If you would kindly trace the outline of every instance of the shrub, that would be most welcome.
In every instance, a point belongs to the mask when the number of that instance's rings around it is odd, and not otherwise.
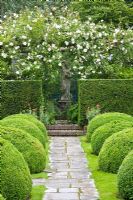
[[[45,151],[42,144],[35,138],[30,135],[24,131],[23,131],[19,129],[8,127],[5,128],[5,127],[0,126],[0,134],[2,137],[3,138],[9,141],[17,148],[19,152],[21,152],[23,156],[29,167],[31,173],[35,173],[40,172],[45,168],[46,162],[46,158]]]
[[[25,131],[31,135],[39,140],[44,146],[44,148],[46,143],[45,138],[43,134],[36,125],[31,122],[29,122],[29,121],[25,119],[16,118],[12,118],[10,119],[4,119],[0,121],[0,124],[4,126],[9,126],[13,127],[18,128]]]
[[[37,115],[39,116],[40,114],[40,109],[43,104],[42,87],[42,83],[43,82],[34,80],[35,81],[27,80],[19,80],[15,81],[2,81],[0,82],[1,86],[1,100],[2,98],[1,105],[1,118],[5,117],[9,115],[19,113],[25,111],[23,112],[27,112],[30,110],[36,110]]]
[[[109,123],[104,124],[106,125],[101,126],[95,130],[95,131],[92,136],[91,141],[92,150],[94,154],[98,155],[106,139],[112,135],[113,134],[127,128],[133,127],[133,122],[131,122],[123,120],[114,120],[116,121],[112,121]]]
[[[91,120],[87,128],[87,140],[90,141],[92,136],[92,135],[97,128],[111,121],[118,120],[118,119],[125,120],[133,121],[133,117],[132,117],[129,115],[123,113],[113,112],[111,113],[106,113],[97,115],[96,117]]]
[[[99,166],[100,170],[107,172],[117,173],[118,170],[122,162],[125,157],[133,148],[133,128],[128,128],[130,129],[124,129],[124,130],[114,134],[107,139],[103,145],[103,146],[99,154],[98,163],[99,161]]]
[[[16,115],[11,115],[5,118],[5,119],[20,118],[23,120],[24,119],[28,120],[30,122],[34,123],[40,130],[44,135],[44,136],[46,140],[48,139],[47,132],[45,125],[34,116],[30,114],[14,114]]]
[[[118,173],[118,187],[120,195],[125,199],[131,199],[129,200],[133,199],[133,149],[125,158],[120,167]]]
[[[131,115],[133,114],[133,100],[132,102],[133,96],[133,86],[132,88],[133,83],[133,79],[91,79],[87,80],[79,80],[79,93],[78,91],[79,97],[79,109],[78,118],[79,124],[84,124],[86,118],[85,114],[88,107],[92,108],[96,106],[98,104],[100,107],[101,113],[108,112],[122,112]]]
[[[28,199],[28,196],[29,198],[32,187],[32,183],[31,178],[28,167],[22,155],[12,144],[5,140],[1,138],[0,139],[0,144],[1,164],[1,177],[0,192],[6,199],[11,200],[15,199],[22,200]]]

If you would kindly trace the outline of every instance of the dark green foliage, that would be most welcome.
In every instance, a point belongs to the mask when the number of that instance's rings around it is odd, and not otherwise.
[[[132,26],[133,24],[133,8],[132,8],[122,0],[116,1],[117,0],[113,0],[109,1],[76,1],[72,2],[72,9],[77,10],[80,14],[81,18],[83,21],[87,19],[90,15],[95,22],[99,22],[100,20],[104,20],[104,22],[108,23],[112,23],[117,26],[119,25],[117,24],[121,24],[121,26],[125,27]]]
[[[106,139],[112,135],[113,134],[127,128],[133,127],[133,121],[131,122],[130,122],[126,120],[114,120],[116,121],[112,121],[109,123],[104,124],[106,125],[101,126],[95,130],[95,131],[92,136],[91,140],[91,144],[92,150],[94,154],[98,155]]]
[[[6,13],[15,12],[19,12],[20,10],[25,8],[26,7],[31,8],[29,9],[33,9],[36,6],[41,8],[43,9],[47,8],[48,5],[50,7],[48,8],[56,7],[60,12],[60,9],[64,6],[68,5],[70,2],[70,0],[62,1],[63,0],[53,1],[47,1],[46,3],[46,0],[27,0],[29,1],[25,0],[1,0],[0,3],[0,15],[4,15]],[[52,9],[51,10],[52,12]]]
[[[41,121],[43,121],[43,123],[47,125],[51,124],[55,124],[56,122],[56,118],[59,114],[60,116],[60,111],[56,104],[54,103],[56,102],[48,101],[47,101],[45,105],[45,111],[43,115],[42,116]]]
[[[9,141],[17,148],[19,152],[21,152],[23,156],[29,167],[31,173],[38,173],[44,170],[46,163],[46,156],[45,151],[42,144],[35,138],[30,135],[24,131],[20,130],[20,129],[8,127],[0,126],[0,133],[1,137]]]
[[[0,192],[3,196],[5,198],[8,200],[25,200],[29,198],[31,191],[32,187],[32,183],[30,173],[27,165],[22,155],[12,144],[5,140],[1,138],[0,139],[0,156],[1,160],[0,165],[1,177]]]
[[[24,119],[29,120],[27,121],[31,122],[37,126],[44,135],[46,142],[48,139],[47,131],[45,125],[34,116],[30,114],[14,114],[16,115],[11,115],[3,119],[19,118],[23,120]]]
[[[132,150],[133,150],[133,128],[128,128],[130,129],[124,129],[124,130],[114,134],[107,139],[103,145],[103,146],[99,154],[99,159],[98,159],[100,171],[101,170],[106,172],[117,173],[118,170],[123,160],[128,153]]]
[[[46,143],[46,139],[45,139],[44,135],[36,125],[29,121],[25,119],[17,118],[9,118],[9,119],[7,118],[6,120],[6,118],[2,120],[1,119],[0,124],[4,126],[9,126],[13,127],[18,128],[25,131],[31,135],[39,140],[43,145],[45,148]]]
[[[133,149],[125,158],[121,165],[119,170],[118,173],[118,184],[119,192],[122,198],[123,197],[125,199],[132,200],[133,198]]]
[[[74,104],[72,105],[71,105],[67,113],[68,119],[70,121],[73,123],[77,123],[78,121],[78,104]]]
[[[88,107],[94,107],[98,104],[100,105],[101,111],[102,112],[123,112],[132,115],[133,113],[133,100],[132,102],[133,96],[133,86],[132,88],[133,83],[133,79],[127,79],[129,80],[123,79],[124,80],[118,79],[93,79],[89,80],[79,80],[79,113],[78,120],[80,124],[84,124],[85,122],[85,117],[86,111]]]
[[[124,120],[128,121],[127,120],[132,122],[133,121],[133,117],[129,115],[123,113],[114,112],[110,113],[106,113],[97,115],[96,117],[91,120],[87,128],[87,139],[90,143],[92,135],[96,129],[105,124],[115,120]]]
[[[39,116],[40,107],[42,106],[42,82],[40,81],[31,81],[27,80],[25,81],[4,81],[0,82],[1,86],[1,118],[5,117],[9,115],[19,113],[28,110],[35,110],[38,116]]]

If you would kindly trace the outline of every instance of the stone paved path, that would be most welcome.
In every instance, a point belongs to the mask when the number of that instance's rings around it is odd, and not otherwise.
[[[91,174],[92,173],[88,172],[87,163],[84,153],[81,147],[80,142],[78,137],[53,137],[51,143],[50,163],[52,172],[48,180],[46,180],[45,185],[48,189],[45,194],[43,200],[96,200],[98,199],[98,195],[94,182],[91,178]]]

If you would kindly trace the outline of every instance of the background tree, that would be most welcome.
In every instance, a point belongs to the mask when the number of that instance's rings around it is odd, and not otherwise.
[[[113,23],[116,27],[119,24],[124,27],[128,27],[133,25],[133,9],[131,5],[132,4],[128,4],[123,0],[115,1],[117,0],[113,0],[111,1],[72,1],[71,6],[72,10],[77,10],[80,14],[82,21],[87,20],[88,16],[91,16],[94,21],[96,23],[100,21],[100,20],[104,20],[105,23]]]

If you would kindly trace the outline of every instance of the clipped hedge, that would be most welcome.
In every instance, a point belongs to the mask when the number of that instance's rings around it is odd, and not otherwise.
[[[9,141],[17,148],[19,152],[21,152],[24,158],[27,163],[31,173],[37,173],[43,171],[46,165],[46,154],[42,144],[35,138],[27,133],[28,132],[23,131],[19,129],[8,127],[6,127],[0,126],[0,133],[1,137]]]
[[[131,199],[129,200],[133,199],[133,149],[125,158],[120,167],[118,173],[118,186],[119,192],[122,198],[127,199]]]
[[[103,146],[99,154],[98,161],[100,170],[107,172],[117,173],[118,170],[123,160],[128,153],[132,150],[133,150],[133,128],[128,128],[130,129],[124,129],[124,130],[114,134],[107,139],[103,145]]]
[[[90,107],[90,108],[94,107],[98,104],[100,105],[102,113],[105,112],[123,112],[132,115],[133,113],[133,100],[132,102],[133,96],[133,86],[132,88],[133,83],[133,79],[91,79],[87,80],[79,80],[78,87],[79,110],[78,117],[79,124],[83,125],[86,121],[86,116],[85,116],[87,108]]]
[[[95,117],[92,119],[87,127],[87,139],[90,143],[92,135],[97,128],[105,124],[110,122],[111,121],[117,120],[119,119],[124,120],[133,121],[133,117],[129,115],[123,113],[115,112],[111,112],[113,113],[108,113],[100,114]]]
[[[13,81],[0,81],[1,89],[1,114],[0,118],[3,118],[9,115],[19,113],[26,110],[32,109],[34,110],[35,108],[38,115],[39,117],[40,113],[40,108],[42,105],[43,100],[42,89],[42,82],[37,80],[17,80]]]
[[[113,134],[127,128],[133,127],[133,122],[126,121],[122,120],[114,120],[116,121],[112,121],[109,123],[104,124],[106,125],[101,126],[95,130],[95,131],[92,136],[91,140],[91,144],[92,150],[94,154],[98,155],[106,139],[112,135]]]
[[[6,119],[19,118],[23,120],[24,119],[25,119],[35,124],[40,130],[44,135],[45,139],[48,140],[47,130],[46,129],[45,125],[34,116],[30,114],[13,114],[15,115],[11,115],[3,119]]]
[[[45,148],[46,144],[46,140],[43,134],[37,126],[31,122],[25,119],[17,118],[9,118],[9,119],[7,118],[6,120],[6,118],[2,120],[1,119],[0,124],[4,126],[9,126],[13,127],[18,128],[25,131],[31,135],[36,138],[42,143]]]
[[[1,170],[1,177],[0,192],[3,196],[5,198],[8,200],[25,200],[29,198],[30,196],[31,191],[32,187],[32,183],[30,173],[27,165],[21,153],[9,142],[1,138],[0,139],[0,147],[1,167],[0,172]]]

